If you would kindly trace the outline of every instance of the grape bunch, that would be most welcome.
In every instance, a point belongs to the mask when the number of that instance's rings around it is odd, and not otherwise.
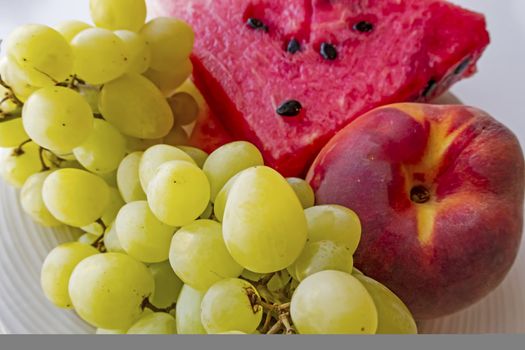
[[[355,212],[337,205],[315,206],[314,190],[301,178],[285,178],[264,163],[261,153],[255,146],[242,140],[226,144],[210,154],[188,145],[187,131],[204,108],[203,98],[189,79],[192,69],[190,57],[194,39],[190,26],[177,19],[157,18],[145,23],[146,11],[144,0],[90,0],[93,25],[77,21],[63,22],[54,28],[32,24],[15,29],[2,45],[6,55],[1,59],[0,150],[0,176],[19,189],[22,207],[32,219],[49,228],[67,224],[85,232],[77,241],[62,244],[50,251],[41,268],[41,283],[44,294],[56,307],[72,309],[101,334],[336,334],[417,333],[416,325],[408,309],[393,292],[353,268],[353,256],[361,237],[361,224]]]

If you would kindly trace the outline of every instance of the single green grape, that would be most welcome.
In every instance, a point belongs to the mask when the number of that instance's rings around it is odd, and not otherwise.
[[[150,302],[158,308],[168,308],[176,302],[178,298],[183,285],[183,283],[176,275],[171,266],[169,261],[165,261],[160,263],[150,264],[149,268],[155,280],[155,293],[149,298]]]
[[[188,78],[176,91],[176,93],[186,93],[192,96],[195,100],[200,110],[204,109],[206,105],[206,102],[203,96],[197,87],[196,87],[191,78]]]
[[[25,131],[23,125],[22,118],[18,118],[7,120],[0,120],[0,147],[5,148],[10,148],[15,147],[19,145],[30,138]]]
[[[157,219],[153,214],[146,201],[137,201],[125,205],[119,212],[115,221],[116,229],[119,241],[123,249],[131,256],[141,261],[148,263],[162,262],[168,259],[171,241],[175,228],[165,224]]]
[[[202,168],[208,156],[208,153],[198,148],[190,146],[178,146],[176,147],[188,154],[194,161],[198,167]]]
[[[46,227],[53,227],[60,226],[61,222],[56,219],[49,211],[45,205],[42,195],[42,190],[44,182],[47,177],[52,171],[45,171],[47,172],[42,172],[31,175],[25,182],[20,191],[20,202],[23,209],[32,219]]]
[[[41,284],[45,297],[55,305],[62,308],[71,308],[72,306],[68,290],[68,286],[71,274],[76,266],[83,260],[88,257],[95,255],[99,253],[96,249],[86,244],[78,242],[71,242],[60,245],[52,250],[47,256],[43,263],[41,271]]]
[[[151,68],[160,71],[170,71],[173,65],[185,61],[189,57],[193,48],[194,38],[194,33],[191,27],[186,23],[180,20],[166,17],[159,17],[147,22],[145,26],[141,29],[141,34],[145,37],[147,42],[151,49],[152,55]]]
[[[116,30],[123,29],[138,32],[144,24],[147,12],[145,0],[90,0],[90,8],[91,18],[97,27],[106,28],[112,30]]]
[[[147,149],[156,145],[163,144],[163,138],[150,139],[146,139],[136,138],[125,135],[127,142],[127,149],[129,153],[136,152],[138,151],[143,152],[147,150]]]
[[[181,290],[177,300],[176,313],[176,318],[177,330],[179,334],[207,334],[201,322],[201,303],[205,293],[194,289],[187,285],[184,285]]]
[[[73,53],[71,47],[63,36],[55,30],[45,25],[33,24],[27,24],[18,27],[7,37],[4,48],[10,60],[17,63],[23,72],[28,83],[35,86],[44,86],[65,80],[71,74],[73,66]]]
[[[77,242],[84,244],[91,245],[98,239],[98,236],[94,234],[88,233],[83,233],[77,240]]]
[[[184,126],[195,122],[200,112],[200,109],[198,103],[194,97],[190,94],[186,92],[178,92],[169,98],[168,101],[172,110],[176,124]]]
[[[88,170],[95,173],[105,174],[116,170],[126,154],[126,140],[115,127],[104,120],[99,119],[95,119],[93,130],[85,141],[77,147],[72,150],[77,160]]]
[[[277,272],[271,277],[267,284],[267,287],[270,292],[276,292],[284,290],[286,287],[290,282],[292,278],[292,277],[288,272],[286,269]]]
[[[124,43],[126,47],[130,61],[127,72],[140,74],[145,72],[148,68],[151,61],[151,52],[149,48],[146,43],[145,39],[140,35],[134,32],[127,30],[118,30],[114,32]]]
[[[246,269],[245,268],[241,274],[241,277],[250,281],[256,282],[262,279],[262,278],[267,275],[261,273],[257,273]]]
[[[189,58],[185,60],[171,65],[170,70],[164,71],[158,71],[151,68],[144,72],[144,76],[146,77],[155,84],[165,97],[171,97],[186,79],[190,77],[193,71],[193,65]]]
[[[39,156],[39,146],[33,142],[29,142],[20,148],[4,148],[0,149],[0,176],[10,184],[17,188],[21,188],[28,178],[32,175],[42,170],[42,165]]]
[[[103,174],[96,174],[105,181],[110,187],[117,188],[116,175],[116,170],[111,172]],[[81,169],[84,169],[82,168],[84,167],[80,166]]]
[[[295,192],[301,202],[304,209],[314,206],[315,202],[315,197],[314,192],[311,186],[304,180],[300,178],[292,178],[294,177],[286,179]]]
[[[146,193],[150,182],[158,168],[163,164],[169,161],[177,160],[186,161],[192,164],[195,164],[194,160],[186,153],[177,147],[162,144],[153,146],[146,150],[142,156],[139,166],[139,176],[142,187]]]
[[[273,169],[263,166],[258,166],[243,171],[233,185],[229,192],[224,213],[223,224],[223,236],[227,247],[234,259],[245,268],[255,272],[268,273],[283,270],[297,259],[304,247],[307,236],[306,221],[301,204],[294,192],[283,177]]]
[[[118,188],[125,202],[128,203],[135,201],[146,200],[146,195],[144,192],[140,183],[139,174],[139,166],[143,153],[144,152],[134,152],[127,155],[121,162],[117,171],[117,180]]]
[[[159,220],[169,225],[179,227],[187,225],[199,217],[204,211],[210,201],[210,186],[207,178],[203,171],[195,165],[185,161],[175,160],[162,164],[156,171],[154,176],[149,183],[147,192],[148,202],[152,211]]]
[[[150,139],[154,139],[161,138],[167,135],[174,125],[173,115],[170,106],[162,94],[155,85],[146,78],[138,74],[129,73],[104,85],[99,96],[99,108],[105,119],[116,127],[121,132],[125,135],[137,138]]]
[[[300,334],[375,334],[377,327],[378,319],[377,310],[373,300],[369,293],[357,279],[348,273],[337,271],[325,270],[314,274],[308,277],[301,282],[292,296],[290,314],[294,325]]]
[[[232,330],[236,330],[248,333],[253,333],[257,328],[261,321],[263,312],[261,306],[253,303],[253,301],[260,297],[255,287],[247,281],[235,278],[228,278],[220,281],[211,286],[204,295],[201,305],[201,320],[202,324],[208,333],[218,333]]]
[[[91,108],[93,114],[99,114],[100,112],[98,106],[98,101],[100,93],[100,88],[99,86],[87,85],[78,85],[76,89],[77,89],[80,95],[84,98]]]
[[[66,224],[77,227],[85,226],[95,221],[102,216],[109,202],[110,193],[108,185],[99,177],[86,171],[70,168],[56,170],[47,177],[44,182],[42,190],[42,195],[45,205],[54,217]]]
[[[237,277],[243,272],[243,267],[236,263],[229,253],[224,243],[222,236],[221,224],[211,220],[197,220],[190,224],[179,229],[172,238],[169,257],[172,268],[180,279],[186,284],[198,290],[206,290],[213,284],[225,278]]]
[[[127,332],[127,334],[177,334],[176,323],[174,317],[167,313],[157,312],[156,313],[150,314],[144,316],[132,325]]]
[[[84,22],[76,20],[67,20],[61,22],[54,26],[54,29],[60,33],[65,38],[68,43],[71,42],[76,35],[86,29],[92,28],[92,26]]]
[[[417,334],[417,326],[409,310],[403,302],[390,290],[385,286],[374,280],[361,274],[353,275],[360,281],[370,294],[376,306],[378,314],[378,324],[376,334]]]
[[[73,70],[77,76],[88,83],[95,85],[104,84],[121,76],[127,71],[130,61],[125,43],[115,34],[110,30],[98,28],[90,28],[82,31],[76,35],[70,43],[73,50],[73,54],[75,58]]]
[[[117,234],[115,222],[111,222],[113,223],[109,224],[105,232],[103,239],[104,245],[106,248],[108,252],[125,253],[125,251],[122,247],[118,238],[118,234]]]
[[[96,334],[99,335],[117,335],[126,334],[127,332],[127,330],[113,330],[109,329],[97,328],[96,330]]]
[[[224,213],[228,196],[231,189],[234,183],[238,178],[243,171],[241,171],[234,176],[230,179],[226,183],[219,192],[215,199],[214,206],[214,214],[218,221],[221,222],[223,221]]]
[[[22,113],[23,123],[25,129],[27,133],[34,142],[43,147],[61,153],[69,153],[76,147],[82,144],[89,136],[93,130],[94,120],[90,106],[82,97],[79,93],[71,89],[57,86],[53,86],[40,89],[32,94],[24,105]]]
[[[219,192],[229,179],[241,171],[248,168],[265,164],[263,158],[260,152],[255,146],[248,142],[242,141],[237,141],[225,145],[212,152],[204,164],[203,169],[209,179],[211,187],[211,197],[213,202]]]
[[[113,187],[109,187],[109,199],[105,209],[100,219],[106,226],[113,222],[116,218],[118,213],[125,203],[117,189]],[[104,232],[104,227],[98,222],[94,222],[90,224],[82,227],[81,227],[83,231],[99,236]]]
[[[40,88],[31,84],[28,80],[25,74],[22,69],[17,62],[10,60],[7,56],[3,56],[0,60],[0,75],[4,81],[11,89],[14,95],[22,102],[26,102],[31,95]],[[45,86],[49,86],[54,83],[48,83],[50,84],[45,84]]]
[[[164,144],[175,146],[184,146],[188,144],[189,142],[189,137],[187,133],[184,128],[180,127],[182,126],[175,125],[169,133],[164,138]]]
[[[213,204],[210,202],[204,211],[199,217],[199,219],[210,219],[211,221],[213,214]]]
[[[312,243],[323,240],[329,240],[342,243],[351,249],[352,254],[356,251],[361,237],[361,225],[358,215],[351,210],[345,207],[337,205],[321,205],[306,209],[304,212],[307,220],[308,234],[308,241]]]
[[[69,293],[73,306],[80,317],[95,327],[109,329],[127,329],[143,315],[142,305],[145,299],[154,293],[154,279],[147,267],[142,263],[125,254],[117,253],[106,253],[92,256],[81,261],[73,271],[69,281]]]

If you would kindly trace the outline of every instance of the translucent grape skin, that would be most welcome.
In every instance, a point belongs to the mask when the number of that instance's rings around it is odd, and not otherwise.
[[[69,153],[76,147],[83,143],[89,136],[93,128],[94,120],[90,106],[78,93],[69,88],[55,86],[40,89],[32,94],[24,105],[22,113],[23,123],[25,129],[27,133],[34,142],[43,147],[61,153]]]
[[[109,189],[107,184],[102,179],[91,173],[78,169],[67,168],[56,170],[45,179],[42,190],[43,199],[46,206],[53,216],[63,223],[76,227],[80,227],[85,226],[95,221],[103,215],[109,200]]]
[[[65,38],[68,43],[71,42],[74,37],[79,33],[84,30],[92,27],[92,26],[84,22],[76,20],[67,20],[62,22],[61,22],[54,26],[55,30],[56,30]]]
[[[305,216],[300,202],[292,189],[281,175],[271,168],[258,166],[243,171],[233,185],[229,192],[226,204],[223,221],[223,235],[226,245],[232,256],[240,265],[252,271],[260,273],[268,273],[281,270],[292,264],[300,254],[305,244],[307,236]]]
[[[21,151],[17,148],[10,148],[0,149],[0,176],[9,183],[15,187],[18,188],[22,187],[26,180],[32,175],[40,171],[42,167],[39,157],[39,147],[33,142],[29,142],[22,147]]]
[[[104,85],[99,96],[99,108],[105,119],[116,127],[119,131],[125,135],[137,138],[148,139],[152,139],[161,138],[167,135],[174,125],[173,115],[170,106],[162,94],[154,84],[144,77],[138,74],[129,73]]]
[[[181,290],[177,300],[176,315],[176,321],[178,334],[206,334],[206,331],[203,326],[201,320],[201,303],[204,296],[204,292],[196,290],[187,285],[184,285]]]
[[[60,245],[52,250],[47,256],[43,263],[41,271],[41,285],[44,293],[48,300],[60,308],[72,308],[71,300],[69,296],[68,287],[70,277],[75,267],[83,260],[88,257],[99,253],[96,249],[88,245],[78,242],[71,242]]]
[[[104,245],[106,248],[108,252],[125,253],[125,251],[122,247],[119,240],[118,241],[118,236],[116,231],[116,227],[114,222],[110,223],[112,224],[109,224],[105,232],[103,239]]]
[[[208,153],[200,149],[194,147],[188,146],[178,146],[178,148],[188,154],[199,168],[202,168],[208,156]]]
[[[156,218],[151,211],[146,201],[139,201],[126,204],[119,212],[115,221],[116,229],[120,244],[125,251],[131,256],[143,262],[150,263],[162,262],[167,260],[169,255],[170,244],[175,228],[163,223]]]
[[[151,68],[160,71],[168,71],[172,70],[172,66],[187,59],[190,55],[193,48],[194,38],[194,33],[191,27],[186,23],[180,20],[164,17],[159,17],[147,22],[140,32],[145,38],[151,49],[152,55]]]
[[[149,314],[144,316],[132,325],[127,332],[127,334],[176,334],[176,323],[175,319],[171,315],[167,313],[157,312],[158,313]]]
[[[378,324],[376,334],[418,334],[417,326],[409,310],[406,306],[395,294],[382,284],[372,279],[361,274],[357,274],[353,276],[360,281],[370,294],[376,306],[378,314]]]
[[[174,117],[176,124],[184,126],[193,123],[197,118],[199,114],[200,110],[198,103],[194,97],[190,94],[185,92],[178,92],[169,98],[168,101],[173,112]]]
[[[295,178],[287,178],[287,180],[290,185],[294,190],[300,201],[304,209],[310,208],[310,207],[314,206],[315,202],[315,197],[314,192],[311,186],[304,180],[300,178]]]
[[[118,30],[122,29],[137,32],[144,24],[147,12],[146,5],[144,0],[90,0],[90,8],[91,18],[97,27],[105,28],[111,30]]]
[[[28,79],[19,64],[11,60],[5,56],[0,59],[0,74],[2,78],[10,87],[14,95],[22,102],[26,102],[29,97],[36,91],[40,88],[29,83]],[[51,85],[51,83],[45,84],[45,86]]]
[[[130,256],[119,253],[107,253],[91,256],[81,261],[73,271],[69,283],[69,292],[74,308],[81,318],[95,327],[109,329],[127,329],[142,316],[143,312],[142,304],[145,298],[149,297],[154,291],[154,279],[147,267]]]
[[[77,242],[88,245],[92,245],[98,238],[98,236],[90,233],[83,233],[77,240]]]
[[[114,221],[117,215],[120,210],[125,204],[118,190],[113,187],[109,187],[109,199],[105,209],[100,219],[104,225],[108,225]],[[104,232],[104,226],[99,222],[94,222],[86,226],[80,227],[83,231],[99,236]]]
[[[7,38],[4,47],[10,60],[17,63],[22,70],[26,79],[31,85],[38,86],[45,86],[54,83],[63,81],[71,74],[73,66],[73,55],[72,50],[65,38],[57,31],[47,26],[36,24],[27,24],[16,28]]]
[[[42,190],[44,182],[47,177],[51,172],[47,170],[46,172],[42,172],[31,175],[25,182],[20,192],[20,202],[23,209],[32,219],[46,227],[56,227],[61,225],[61,222],[56,219],[49,211],[45,205],[42,195]]]
[[[8,148],[15,147],[19,145],[24,141],[29,139],[29,137],[25,131],[24,126],[23,128],[22,118],[17,118],[9,120],[1,121],[0,117],[0,147],[4,148]]]
[[[180,229],[175,233],[171,242],[170,253],[170,262],[172,267],[175,272],[182,280],[186,284],[198,290],[207,290],[210,286],[219,281],[226,278],[238,277],[243,272],[243,267],[236,263],[229,253],[222,238],[222,231],[220,223],[210,220],[198,220]]]
[[[139,166],[139,176],[142,187],[145,192],[147,192],[149,184],[159,166],[169,161],[177,160],[186,161],[192,164],[196,164],[187,153],[176,147],[168,145],[155,145],[146,150],[142,156]]]
[[[155,84],[165,97],[169,97],[172,96],[185,80],[189,78],[192,73],[193,69],[192,63],[189,58],[179,63],[177,63],[170,67],[170,71],[158,71],[154,69],[148,69],[144,74],[149,80]]]
[[[254,286],[248,282],[237,278],[231,278],[222,280],[216,283],[209,288],[202,299],[201,308],[201,320],[202,324],[208,333],[219,333],[234,330],[241,331],[247,333],[252,333],[256,330],[260,323],[262,318],[262,307],[259,305],[252,305],[252,300],[260,296]]]
[[[178,147],[187,145],[189,141],[189,137],[187,133],[184,128],[180,127],[182,126],[175,125],[169,133],[163,138],[164,144],[176,146]]]
[[[130,61],[127,72],[132,73],[136,73],[141,74],[145,72],[148,68],[151,61],[151,52],[144,38],[138,34],[134,32],[126,30],[118,30],[113,32],[124,42]]]
[[[344,272],[327,270],[313,274],[302,281],[295,291],[292,297],[290,311],[293,323],[300,334],[372,334],[376,332],[378,320],[376,307],[372,298],[363,285],[353,276]]]
[[[128,69],[130,60],[124,42],[115,34],[110,30],[98,28],[88,28],[77,34],[70,43],[73,50],[73,54],[75,58],[73,70],[76,75],[83,80],[93,85],[98,85],[106,83],[119,77],[125,73]]]
[[[147,150],[147,149],[156,145],[163,144],[163,138],[149,139],[144,139],[127,136],[125,135],[127,142],[127,148],[128,152],[136,152],[138,151],[143,152]]]
[[[219,222],[223,222],[224,213],[229,192],[232,187],[234,183],[242,173],[242,170],[230,179],[228,181],[219,192],[215,199],[214,206],[214,214],[216,218]]]
[[[127,155],[121,162],[117,171],[117,182],[119,190],[125,202],[128,203],[135,201],[145,200],[146,196],[140,183],[139,174],[139,167],[143,152],[134,152]]]
[[[149,298],[150,302],[158,308],[167,308],[173,305],[177,300],[184,283],[179,279],[171,267],[169,261],[159,263],[151,264],[150,263],[149,268],[155,280],[155,293]]]
[[[308,242],[314,242],[324,240],[328,240],[340,242],[350,248],[352,255],[356,250],[361,238],[361,225],[358,215],[351,210],[345,207],[337,205],[322,205],[305,209],[305,215],[307,220],[308,234]]]
[[[265,164],[263,158],[259,150],[251,143],[243,141],[237,141],[225,145],[212,152],[204,164],[203,169],[209,179],[211,187],[211,197],[213,202],[219,192],[229,179],[241,171],[248,168]]]
[[[187,225],[199,217],[207,207],[210,200],[210,186],[207,178],[203,171],[195,165],[188,162],[175,160],[175,161],[166,162],[157,169],[155,175],[149,183],[147,192],[148,202],[152,211],[159,220],[169,225],[179,227]]]

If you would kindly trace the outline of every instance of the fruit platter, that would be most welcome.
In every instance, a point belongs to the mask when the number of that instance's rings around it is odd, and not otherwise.
[[[25,20],[7,31],[0,48],[0,333],[181,334],[279,335],[331,334],[525,333],[525,254],[522,242],[525,186],[524,127],[517,113],[518,99],[509,102],[512,117],[499,115],[503,109],[484,108],[504,96],[489,95],[485,104],[469,103],[472,91],[484,97],[476,83],[492,47],[501,47],[503,29],[494,29],[489,12],[464,6],[468,1],[420,0],[84,0],[80,18],[45,24]],[[525,72],[519,61],[525,54],[518,48],[501,76],[513,75],[511,96],[520,97],[516,77]],[[514,37],[525,50],[525,28]],[[510,7],[525,17],[525,7],[514,1]]]

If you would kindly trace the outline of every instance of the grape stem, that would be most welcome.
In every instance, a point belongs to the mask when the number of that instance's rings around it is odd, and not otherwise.
[[[291,323],[289,319],[290,313],[288,312],[284,312],[279,315],[279,320],[285,328],[286,333],[285,334],[289,335],[294,334],[296,333],[295,329],[291,326]]]
[[[42,147],[39,147],[39,157],[42,167],[41,171],[43,172],[46,171],[50,170],[50,169],[45,162],[43,155],[43,152],[46,150]]]
[[[23,102],[20,100],[18,98],[13,91],[13,90],[3,79],[0,74],[0,85],[2,86],[9,91],[10,95],[9,98],[12,99],[13,102],[19,106],[23,106]]]
[[[22,142],[22,143],[13,150],[13,155],[16,156],[20,156],[24,154],[25,153],[23,149],[23,147],[27,144],[33,140],[29,139]]]
[[[269,330],[266,334],[277,334],[282,328],[282,321],[280,320],[278,320]]]
[[[106,249],[103,241],[107,227],[101,218],[100,218],[96,220],[96,223],[100,225],[102,229],[102,233],[91,245],[98,250],[103,253],[106,252]]]
[[[147,308],[154,312],[170,313],[171,312],[176,309],[176,304],[175,302],[169,306],[165,308],[159,308],[152,304],[147,296],[143,301],[141,305],[142,310],[143,310]]]

